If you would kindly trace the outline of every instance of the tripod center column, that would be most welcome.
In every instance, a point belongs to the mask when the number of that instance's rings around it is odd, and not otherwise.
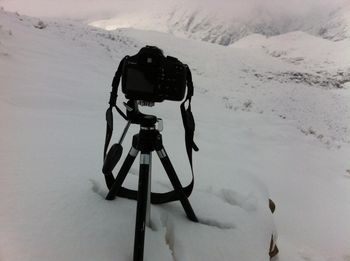
[[[151,178],[152,160],[152,156],[151,152],[146,152],[148,153],[141,153],[140,158],[140,167],[141,169],[142,165],[146,165],[148,168],[148,182],[147,197],[146,221],[145,219],[147,227],[150,227],[151,213],[151,206],[150,208],[151,202]]]

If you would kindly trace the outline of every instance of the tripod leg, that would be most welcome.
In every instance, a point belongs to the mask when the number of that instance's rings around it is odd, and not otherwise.
[[[148,218],[146,217],[149,213],[150,203],[150,176],[151,156],[151,152],[147,153],[142,153],[140,159],[139,182],[138,187],[137,202],[136,223],[135,228],[134,251],[133,261],[143,261],[144,247],[145,229],[146,223]]]
[[[120,170],[117,175],[113,185],[110,190],[106,198],[108,200],[112,200],[117,196],[120,189],[137,155],[139,151],[133,147],[132,147],[129,152]]]
[[[161,149],[156,151],[164,168],[174,188],[185,211],[187,216],[190,220],[194,222],[198,222],[198,220],[190,204],[190,203],[183,190],[183,188],[179,179],[165,150],[163,146]]]

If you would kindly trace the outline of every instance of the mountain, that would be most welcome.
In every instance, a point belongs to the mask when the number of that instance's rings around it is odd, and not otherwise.
[[[326,39],[328,39],[334,41],[338,41],[346,39],[350,39],[350,5],[348,5],[331,12],[328,21],[320,27],[319,35]]]
[[[337,8],[333,7],[325,8],[304,8],[308,11],[298,12],[278,12],[270,6],[258,6],[242,12],[235,10],[235,5],[228,4],[227,9],[220,4],[216,7],[191,3],[187,1],[181,1],[179,2],[170,2],[166,8],[155,9],[149,8],[146,10],[123,13],[119,13],[118,16],[107,19],[92,22],[91,24],[95,26],[109,29],[122,28],[133,28],[145,30],[153,30],[170,33],[176,36],[201,40],[222,45],[228,45],[244,37],[255,33],[267,36],[272,36],[294,31],[303,31],[318,36],[333,40],[338,40],[348,38],[349,34],[350,18],[349,12],[350,8],[350,4],[343,4]]]

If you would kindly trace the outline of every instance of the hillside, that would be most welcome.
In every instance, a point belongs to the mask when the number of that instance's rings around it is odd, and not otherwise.
[[[196,122],[195,140],[200,149],[194,156],[196,179],[195,188],[190,200],[200,220],[200,225],[187,221],[179,202],[152,207],[152,229],[146,228],[146,260],[269,260],[268,250],[271,234],[278,237],[278,245],[281,251],[278,260],[345,261],[349,259],[349,191],[350,186],[348,156],[350,152],[349,58],[347,40],[335,42],[297,32],[267,38],[261,35],[251,35],[227,47],[188,39],[181,39],[160,32],[129,29],[106,31],[71,20],[33,18],[0,10],[0,116],[2,121],[0,131],[0,260],[8,261],[73,260],[130,260],[132,251],[135,208],[135,202],[123,199],[110,202],[104,200],[106,192],[101,171],[105,125],[104,118],[112,77],[121,58],[127,54],[134,54],[146,44],[156,44],[167,54],[177,57],[192,68],[195,90],[192,107]],[[165,102],[147,110],[164,119],[164,143],[182,182],[189,183],[190,173],[184,145],[183,131],[178,102]],[[152,187],[157,191],[169,190],[168,180],[162,172],[159,162],[155,160]],[[126,184],[131,187],[137,187],[137,165],[132,169]],[[129,148],[132,134],[138,131],[138,126],[132,126],[124,146],[125,152]],[[116,118],[115,131],[117,137],[125,124],[122,119]],[[268,207],[268,198],[273,199],[278,207],[273,216]]]
[[[293,11],[294,8],[286,10],[282,3],[270,1],[266,1],[262,4],[255,3],[256,7],[252,9],[250,1],[245,5],[238,2],[227,2],[219,1],[216,6],[209,2],[191,1],[181,0],[183,1],[168,1],[164,4],[154,1],[151,8],[129,11],[124,12],[120,11],[115,15],[107,19],[98,20],[91,22],[91,25],[106,29],[127,28],[132,28],[144,30],[154,30],[173,34],[175,36],[205,41],[222,45],[229,45],[251,34],[261,34],[267,36],[274,36],[296,31],[302,31],[320,37],[336,41],[349,39],[350,13],[350,3],[345,1],[342,3],[328,7],[310,6],[308,2],[303,3],[302,11]]]
[[[339,41],[347,39],[350,39],[350,5],[348,5],[343,8],[339,8],[330,13],[329,19],[328,20],[321,28],[319,32],[319,33],[323,38],[332,40],[333,41]]]

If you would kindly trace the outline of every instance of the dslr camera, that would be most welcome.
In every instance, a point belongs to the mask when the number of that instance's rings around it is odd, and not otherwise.
[[[154,46],[145,46],[136,55],[130,56],[126,56],[124,61],[122,75],[122,90],[127,99],[140,100],[148,102],[161,102],[165,100],[180,101],[185,97],[186,85],[188,67],[184,64],[174,57],[168,56],[165,57],[161,49]]]

